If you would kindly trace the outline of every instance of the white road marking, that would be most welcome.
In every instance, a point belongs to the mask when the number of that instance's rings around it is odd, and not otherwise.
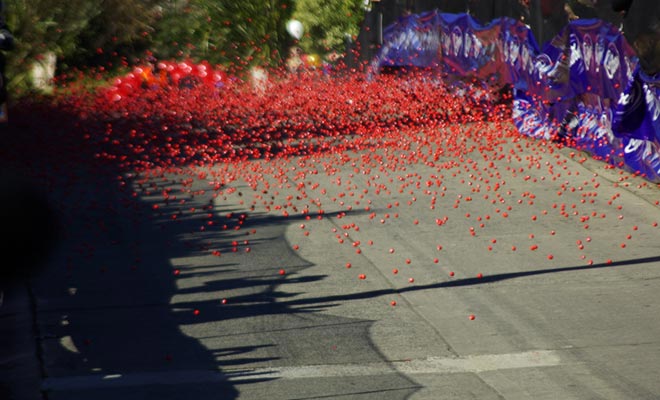
[[[74,341],[72,340],[71,336],[65,336],[59,339],[60,343],[62,347],[70,352],[74,353],[79,354],[80,352],[75,345]]]
[[[339,364],[279,367],[220,371],[202,370],[189,370],[122,374],[61,377],[46,378],[43,383],[42,390],[60,391],[65,390],[79,390],[97,388],[106,388],[129,387],[148,385],[168,385],[221,382],[225,381],[238,382],[253,379],[297,379],[350,376],[372,376],[399,373],[407,375],[427,374],[476,373],[491,371],[513,369],[549,367],[561,365],[561,359],[557,351],[531,351],[519,353],[491,355],[482,355],[454,358],[444,358],[434,357],[417,360],[362,364]]]

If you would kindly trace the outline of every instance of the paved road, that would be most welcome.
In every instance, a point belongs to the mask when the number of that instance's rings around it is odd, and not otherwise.
[[[473,125],[430,137],[400,138],[385,146],[354,153],[198,168],[157,170],[138,176],[101,178],[77,171],[63,177],[56,194],[67,231],[48,268],[34,280],[28,294],[15,287],[13,314],[3,309],[3,321],[16,317],[27,336],[36,331],[33,364],[21,364],[30,371],[19,388],[26,399],[30,386],[45,391],[49,400],[106,399],[660,399],[660,278],[660,253],[657,247],[660,193],[655,186],[588,159],[581,153],[502,133],[499,143],[488,133],[502,128]],[[23,317],[36,310],[34,327]]]

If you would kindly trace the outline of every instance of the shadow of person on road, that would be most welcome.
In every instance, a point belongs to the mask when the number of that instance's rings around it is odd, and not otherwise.
[[[323,280],[325,276],[299,277],[295,275],[312,265],[294,252],[284,237],[286,228],[303,216],[277,217],[254,213],[237,206],[215,207],[211,191],[201,195],[198,187],[188,187],[189,177],[175,159],[171,175],[131,176],[121,164],[121,159],[100,159],[95,156],[111,147],[81,137],[95,126],[81,128],[81,117],[58,110],[40,110],[46,117],[35,119],[28,108],[13,113],[18,131],[3,138],[0,163],[18,170],[29,171],[46,190],[60,222],[60,239],[38,275],[32,277],[33,309],[43,391],[63,398],[154,399],[181,398],[202,399],[235,399],[244,391],[269,391],[277,375],[262,372],[281,368],[322,364],[387,363],[370,338],[371,321],[321,313],[333,304],[301,306],[286,303],[294,291],[283,290],[286,285]],[[300,398],[344,396],[361,393],[397,400],[409,397],[420,386],[394,371],[381,379],[366,379],[360,376],[342,377],[343,384],[295,385]],[[43,223],[43,217],[34,213],[24,216]],[[281,257],[259,256],[261,248]],[[208,185],[207,181],[193,179],[193,185]],[[291,381],[283,380],[274,387],[290,386]],[[162,191],[172,195],[163,202]]]
[[[33,323],[29,293],[26,287],[29,280],[39,275],[47,263],[60,238],[58,220],[48,196],[32,180],[16,175],[9,175],[6,170],[0,179],[0,219],[4,233],[0,245],[0,253],[3,257],[0,267],[0,352],[0,399],[32,399],[40,393],[34,387],[39,379],[39,371],[34,354]]]
[[[22,283],[39,273],[47,262],[59,240],[59,221],[48,196],[33,182],[29,179],[18,176],[4,176],[0,177],[0,220],[4,229],[3,238],[0,242],[0,253],[5,258],[0,266],[0,288]]]

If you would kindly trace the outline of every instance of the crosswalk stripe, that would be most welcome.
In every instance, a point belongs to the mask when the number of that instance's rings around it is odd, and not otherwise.
[[[481,355],[453,358],[432,357],[425,359],[363,364],[339,364],[254,368],[219,371],[205,370],[188,370],[99,375],[60,377],[51,377],[44,380],[42,389],[53,391],[144,386],[145,385],[170,385],[221,382],[225,381],[237,382],[255,379],[297,379],[354,376],[374,376],[399,373],[407,375],[428,374],[476,373],[499,370],[558,366],[562,362],[557,351],[530,351],[520,353]]]

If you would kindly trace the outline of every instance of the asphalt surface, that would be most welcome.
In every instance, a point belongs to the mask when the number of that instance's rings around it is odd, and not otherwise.
[[[657,246],[660,190],[654,185],[593,160],[576,151],[506,134],[499,144],[473,130],[501,130],[470,125],[471,135],[447,134],[433,143],[419,140],[352,153],[214,166],[209,168],[161,170],[111,181],[73,170],[53,191],[66,230],[46,269],[28,284],[10,287],[0,310],[0,334],[5,345],[0,357],[0,394],[10,399],[416,399],[660,399],[660,252]]]

